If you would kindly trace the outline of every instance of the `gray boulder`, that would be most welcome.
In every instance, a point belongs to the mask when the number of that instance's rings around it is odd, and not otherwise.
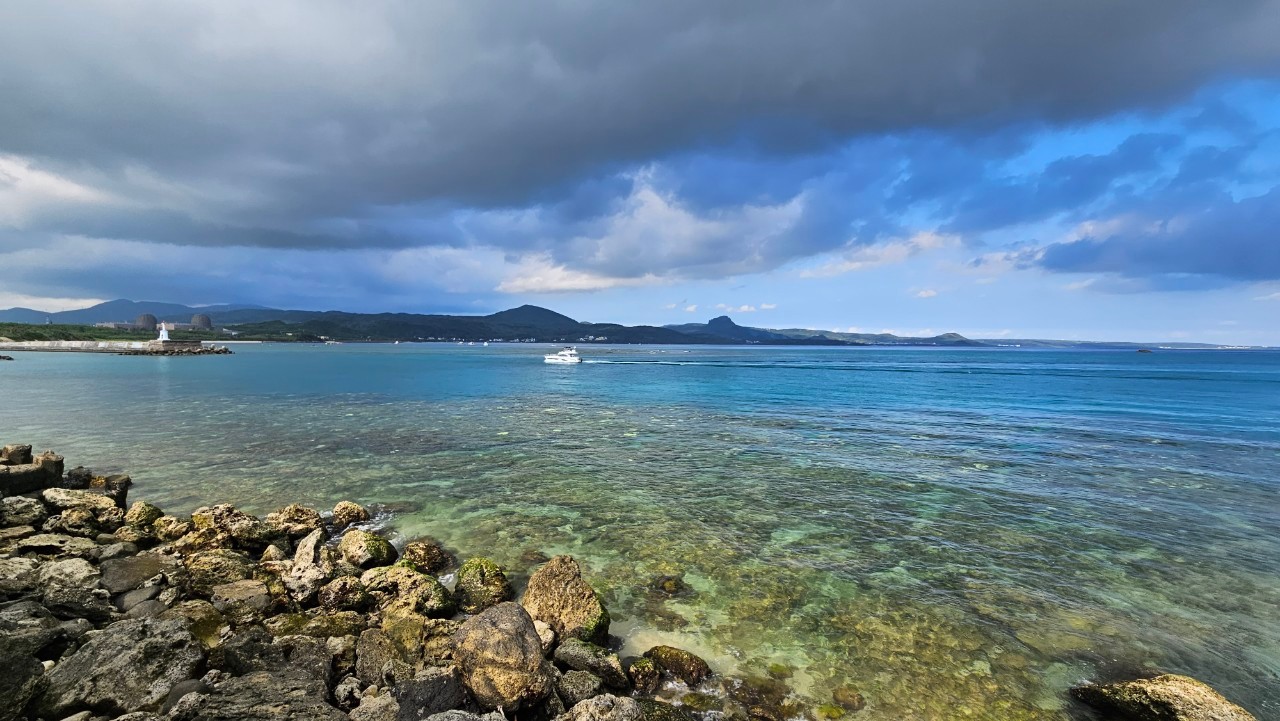
[[[26,640],[7,633],[0,633],[0,659],[4,659],[4,673],[0,674],[0,721],[14,721],[22,716],[22,711],[30,700],[39,690],[44,672],[44,667],[27,645]]]
[[[323,682],[300,675],[286,675],[259,671],[222,681],[208,694],[187,695],[194,700],[180,715],[175,711],[176,718],[193,721],[346,721],[348,716],[324,701],[328,692]],[[179,707],[187,705],[185,700]]]
[[[157,553],[145,553],[137,555],[114,558],[101,562],[102,586],[114,595],[142,587],[149,580],[160,574],[171,576],[178,574],[181,565],[170,556]]]
[[[396,683],[390,690],[398,705],[400,721],[416,721],[441,712],[469,707],[470,700],[458,669],[452,666],[445,668],[428,668],[419,672],[411,679]]]
[[[572,670],[560,677],[557,681],[557,691],[565,706],[570,708],[583,701],[601,694],[603,690],[602,680],[597,676],[586,671]]]
[[[508,602],[497,605],[466,621],[456,633],[454,656],[460,667],[464,682],[482,708],[492,710],[500,707],[509,712],[531,707],[551,695],[554,689],[553,670],[543,656],[541,644],[531,618],[519,605]]]
[[[14,496],[0,499],[0,526],[38,526],[44,522],[48,516],[44,506],[41,502],[35,499],[21,496]]]
[[[376,695],[362,696],[359,705],[349,713],[349,718],[353,721],[397,721],[401,715],[399,703],[391,694],[384,691]],[[416,721],[417,717],[413,717]]]
[[[580,702],[558,719],[562,721],[640,721],[643,717],[643,712],[638,702],[634,699],[627,697],[621,697],[605,694]]]
[[[92,638],[71,656],[58,663],[46,676],[47,688],[37,704],[38,714],[46,718],[60,718],[80,709],[89,708],[114,715],[157,708],[177,682],[192,678],[203,660],[203,650],[184,624],[175,620],[120,620]]]
[[[572,557],[563,555],[552,558],[531,576],[521,604],[532,618],[548,623],[562,640],[573,637],[596,643],[605,643],[611,618],[596,591],[583,580],[579,564]]]
[[[554,654],[555,661],[573,670],[590,672],[601,679],[604,683],[612,688],[625,691],[630,689],[629,679],[618,656],[604,648],[573,638],[565,640],[556,650]]]

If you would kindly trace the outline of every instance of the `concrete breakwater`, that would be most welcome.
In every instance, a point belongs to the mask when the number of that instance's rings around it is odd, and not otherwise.
[[[149,341],[16,341],[0,342],[0,350],[11,351],[105,353],[124,355],[181,356],[196,355],[223,355],[233,353],[227,347],[219,345],[207,345],[201,341],[168,341],[153,340]]]
[[[0,719],[171,721],[260,718],[372,721],[743,721],[833,720],[875,713],[875,699],[864,699],[850,683],[826,702],[800,698],[779,678],[721,676],[695,655],[671,646],[659,645],[636,657],[620,657],[608,610],[574,558],[539,556],[526,579],[482,557],[460,560],[430,538],[392,542],[366,507],[344,500],[327,513],[294,504],[259,518],[225,504],[202,507],[187,516],[170,515],[145,501],[127,503],[132,480],[126,475],[101,475],[79,467],[61,474],[62,458],[50,452],[34,455],[28,446],[5,446],[1,461],[26,467],[45,457],[42,488],[0,498],[0,654],[6,672],[0,680]],[[1193,678],[1162,674],[1149,679],[1080,687],[1078,697],[1126,719],[1250,721],[1253,717]]]

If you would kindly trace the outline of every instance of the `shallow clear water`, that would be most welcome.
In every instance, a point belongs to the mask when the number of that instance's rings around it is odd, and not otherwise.
[[[176,512],[224,500],[261,514],[293,500],[325,507],[342,498],[389,505],[400,533],[436,535],[464,556],[487,553],[519,575],[525,550],[573,553],[586,563],[631,651],[662,640],[703,652],[718,669],[760,673],[772,662],[794,666],[793,684],[808,699],[822,703],[836,684],[853,683],[868,699],[865,719],[1067,719],[1066,687],[1095,675],[1146,667],[1195,674],[1265,719],[1280,714],[1280,352],[1128,352],[888,349],[590,347],[581,366],[545,366],[542,346],[239,346],[232,357],[154,358],[28,353],[0,366],[0,440],[58,449],[73,464],[132,474],[137,496]],[[652,578],[680,572],[694,592],[668,600],[645,590]]]

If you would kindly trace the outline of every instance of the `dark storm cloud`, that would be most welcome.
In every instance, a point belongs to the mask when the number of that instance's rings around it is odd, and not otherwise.
[[[444,202],[479,208],[544,201],[546,189],[691,149],[740,145],[765,154],[805,153],[854,136],[916,128],[992,128],[1023,120],[1067,121],[1169,102],[1226,75],[1273,75],[1280,57],[1280,3],[1270,0],[1205,3],[1199,0],[1028,2],[1017,0],[790,3],[726,1],[714,2],[582,3],[176,3],[47,2],[10,5],[0,28],[0,152],[29,157],[59,175],[127,188],[131,199],[146,200],[157,186],[183,195],[172,215],[124,226],[139,238],[176,243],[217,242],[310,248],[410,242],[358,225],[388,207]],[[608,205],[610,198],[588,193],[561,207],[570,216]],[[343,233],[314,232],[327,225],[346,227]]]

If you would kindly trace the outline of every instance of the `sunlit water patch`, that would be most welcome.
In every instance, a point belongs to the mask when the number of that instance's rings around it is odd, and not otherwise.
[[[757,675],[786,666],[792,687],[809,703],[828,702],[833,686],[852,683],[869,701],[858,717],[872,719],[1063,719],[1069,711],[1064,689],[1085,678],[1147,667],[1187,672],[1209,681],[1262,717],[1280,714],[1280,523],[1275,496],[1280,467],[1280,353],[1125,353],[823,349],[585,349],[581,367],[543,366],[534,347],[399,346],[247,347],[230,358],[166,359],[24,354],[0,374],[0,437],[56,448],[75,463],[133,474],[139,494],[175,511],[224,500],[261,513],[293,500],[325,507],[343,498],[386,505],[400,534],[438,537],[461,555],[489,554],[521,580],[536,554],[571,553],[582,559],[605,594],[628,653],[665,641],[700,651],[720,670]],[[686,585],[673,596],[653,587],[662,576],[680,576]]]

